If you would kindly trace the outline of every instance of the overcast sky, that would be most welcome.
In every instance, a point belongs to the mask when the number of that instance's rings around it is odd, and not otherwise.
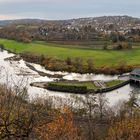
[[[91,17],[109,15],[128,15],[136,17],[140,17],[140,0],[0,0],[0,19],[10,19],[29,18],[52,19],[66,19],[82,17]]]

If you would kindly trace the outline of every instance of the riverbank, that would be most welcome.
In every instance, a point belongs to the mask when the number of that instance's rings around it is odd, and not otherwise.
[[[38,70],[33,66],[29,63],[27,62],[25,62],[25,65],[32,70],[36,72],[41,76],[45,77],[46,76],[50,78],[61,78],[65,75],[57,74],[51,74],[43,72]],[[3,59],[6,61],[10,61],[11,64],[12,62],[13,61],[18,61],[22,60],[22,57],[19,55],[15,54],[14,56]]]
[[[9,50],[18,54],[20,53],[24,59],[26,61],[30,62],[37,63],[43,66],[48,70],[55,71],[63,71],[79,73],[94,73],[98,74],[100,73],[112,75],[116,74],[120,74],[129,72],[133,69],[140,66],[139,60],[140,58],[140,47],[133,47],[133,49],[129,50],[122,50],[118,51],[114,50],[100,50],[92,49],[80,48],[79,46],[75,46],[63,45],[52,43],[40,42],[36,41],[31,43],[25,43],[17,42],[12,40],[0,39],[0,43],[4,45],[5,49]],[[31,54],[27,54],[28,51]]]
[[[40,55],[40,56],[29,53],[21,53],[16,55],[19,56],[27,62],[31,63],[35,63],[40,65],[44,67],[46,70],[55,71],[55,72],[60,71],[71,73],[78,73],[83,74],[92,73],[97,74],[114,75],[120,75],[124,73],[128,73],[134,69],[139,67],[139,65],[132,65],[134,66],[125,65],[125,63],[120,63],[117,65],[113,66],[108,66],[94,67],[93,61],[92,59],[88,59],[87,62],[84,62],[83,59],[79,58],[75,58],[75,59],[68,58],[65,60],[61,60],[54,57],[46,57],[42,55]],[[45,74],[38,72],[42,75],[44,75]],[[12,52],[8,50],[6,50],[9,52]]]
[[[26,62],[27,63],[25,63],[27,67],[28,67],[32,70],[36,72],[41,76],[45,77],[46,76],[50,78],[63,78],[63,75],[57,74],[49,74],[38,70],[33,66],[30,64]]]

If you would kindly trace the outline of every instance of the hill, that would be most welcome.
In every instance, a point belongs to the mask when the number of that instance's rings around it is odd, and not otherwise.
[[[115,40],[119,38],[124,41],[126,40],[129,41],[140,41],[140,19],[128,16],[104,16],[102,17],[81,18],[77,19],[61,20],[52,20],[30,19],[24,19],[14,20],[0,21],[0,37],[2,38],[13,39],[18,41],[29,42],[34,40],[53,41],[73,41],[98,40],[102,41],[111,40]],[[117,35],[121,35],[119,37],[115,36]]]
[[[5,26],[3,25],[16,24],[45,24],[45,23],[48,24],[52,23],[55,24],[67,25],[76,26],[82,26],[89,25],[96,26],[96,27],[100,25],[104,25],[113,24],[117,26],[117,27],[119,26],[123,27],[139,25],[140,23],[140,19],[138,18],[127,16],[101,16],[103,17],[98,17],[82,18],[75,19],[61,20],[49,20],[33,19],[27,19],[11,20],[2,20],[0,21],[0,25]]]

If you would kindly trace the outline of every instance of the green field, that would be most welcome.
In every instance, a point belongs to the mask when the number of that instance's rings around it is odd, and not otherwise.
[[[116,51],[114,50],[99,50],[85,47],[77,45],[73,46],[74,45],[62,45],[54,43],[49,43],[36,41],[28,44],[24,43],[17,42],[12,40],[0,39],[0,44],[2,44],[6,47],[5,48],[10,50],[15,51],[18,53],[25,52],[30,52],[34,54],[41,55],[49,56],[58,58],[62,59],[66,59],[68,57],[74,58],[79,57],[83,58],[83,60],[89,59],[89,58],[93,59],[94,63],[94,65],[98,67],[103,66],[109,66],[116,65],[123,61],[126,62],[127,62],[128,65],[136,65],[140,64],[140,45],[134,46],[135,47],[131,50]]]
[[[109,81],[105,83],[107,87],[111,87],[119,84],[123,82],[120,80],[112,80],[114,81]]]
[[[102,87],[97,87],[94,83],[93,81],[79,82],[75,81],[71,81],[65,82],[67,81],[62,82],[61,81],[57,82],[51,82],[54,83],[57,85],[59,85],[66,86],[64,85],[71,86],[83,86],[87,87],[88,90],[92,89],[96,90],[101,88]],[[105,85],[108,89],[108,87],[112,87],[117,85],[123,82],[120,80],[114,80],[112,81],[104,82]]]
[[[66,81],[64,82],[60,82],[54,83],[58,85],[62,85],[75,86],[86,86],[88,90],[89,89],[98,89],[98,87],[96,87],[96,85],[92,82],[69,82],[71,81],[67,82]]]

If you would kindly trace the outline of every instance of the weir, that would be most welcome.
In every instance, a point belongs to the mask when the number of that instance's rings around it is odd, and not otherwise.
[[[136,68],[138,69],[134,69],[130,74],[130,80],[131,82],[135,82],[140,84],[140,68]]]

